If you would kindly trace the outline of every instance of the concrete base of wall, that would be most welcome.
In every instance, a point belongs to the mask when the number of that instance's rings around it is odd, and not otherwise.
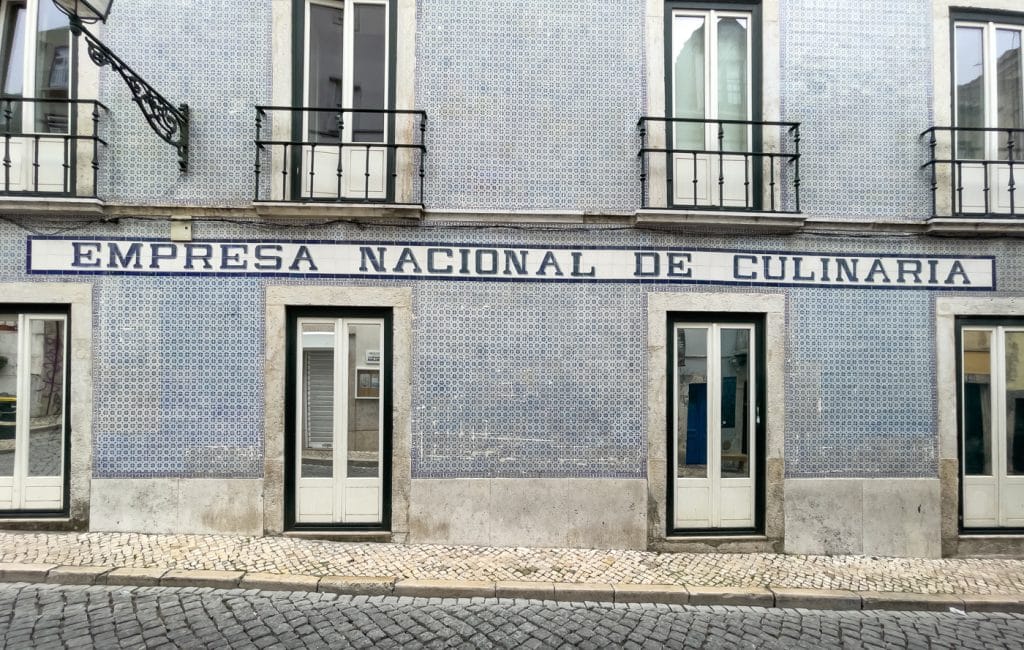
[[[940,481],[936,479],[786,479],[785,484],[785,552],[795,554],[858,554],[897,557],[941,557],[941,510]]]
[[[188,479],[168,478],[164,479],[94,479],[91,484],[90,530],[101,531],[165,533],[229,534],[261,535],[263,526],[262,479]]]
[[[646,545],[646,480],[629,479],[418,479],[411,482],[409,543],[469,544],[473,545],[643,549]]]

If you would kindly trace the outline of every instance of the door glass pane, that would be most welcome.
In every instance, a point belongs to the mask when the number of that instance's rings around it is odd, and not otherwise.
[[[25,23],[25,9],[24,4],[9,3],[3,17],[4,25],[2,39],[2,64],[0,86],[3,96],[14,97],[21,97],[24,89]],[[23,105],[19,102],[0,102],[0,130],[10,132],[22,132],[21,118]]]
[[[382,5],[356,4],[354,8],[355,24],[354,22],[353,108],[380,110],[385,109],[386,89],[386,8]],[[384,115],[380,113],[355,113],[353,117],[353,130],[352,141],[357,142],[384,142]]]
[[[985,330],[964,330],[962,334],[963,357],[962,362],[964,471],[965,475],[992,475],[991,461],[992,457],[991,368],[991,352],[992,332]]]
[[[305,478],[330,478],[334,476],[333,466],[334,414],[334,352],[335,340],[333,323],[301,323],[302,376],[301,381],[301,476]]]
[[[726,478],[748,477],[750,473],[750,442],[751,438],[750,405],[750,330],[722,328],[721,334],[721,477]]]
[[[383,357],[381,347],[381,325],[360,323],[348,325],[350,381],[347,400],[349,412],[347,438],[347,477],[378,477],[380,473],[380,455],[382,388],[381,362]]]
[[[28,324],[30,336],[30,390],[28,407],[29,411],[29,450],[28,475],[33,477],[50,476],[60,476],[62,472],[65,385],[65,324],[63,320],[41,319],[31,319]]]
[[[9,477],[14,476],[14,459],[16,434],[18,343],[18,316],[14,314],[2,314],[0,318],[0,476]]]
[[[718,99],[718,118],[726,120],[748,120],[748,77],[747,18],[729,17],[718,19]],[[747,140],[747,125],[723,125],[723,149],[731,151],[746,151],[748,147]]]
[[[983,30],[979,27],[957,27],[955,31],[956,117],[956,127],[984,127],[985,101],[983,47]],[[984,159],[984,134],[980,132],[958,132],[956,140],[957,146],[956,155],[957,159]]]
[[[343,9],[317,4],[309,4],[309,24],[308,89],[307,106],[314,108],[341,108],[343,103],[343,69],[342,65],[344,14]],[[337,143],[340,139],[339,121],[350,117],[333,112],[313,112],[308,115],[308,141],[315,143]]]
[[[675,16],[673,22],[672,44],[673,48],[673,117],[701,119],[706,118],[705,93],[705,18],[697,16]],[[675,148],[680,149],[705,150],[705,126],[701,123],[677,123],[675,127]]]
[[[1006,332],[1005,337],[1006,409],[1006,429],[1007,475],[1024,475],[1024,332]]]
[[[1022,86],[1022,57],[1021,30],[997,29],[996,34],[996,73],[998,126],[1002,128],[1021,128],[1024,124],[1024,86]],[[1024,158],[1021,133],[1013,133],[1015,146],[1014,159]],[[1001,159],[1008,158],[1007,143],[1009,134],[998,134],[998,139]]]
[[[52,102],[41,102],[35,107],[36,131],[50,133],[64,133],[68,131],[69,121],[69,106],[66,101],[69,96],[70,47],[70,32],[67,16],[57,9],[54,3],[42,1],[39,6],[36,52],[36,96],[42,99],[59,100]]]
[[[707,328],[682,328],[677,330],[677,398],[675,408],[677,423],[677,477],[682,478],[707,478],[708,430],[708,403],[707,364],[708,332]]]

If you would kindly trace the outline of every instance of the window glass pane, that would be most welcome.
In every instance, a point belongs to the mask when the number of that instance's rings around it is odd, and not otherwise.
[[[963,357],[962,362],[964,471],[966,475],[991,475],[992,444],[991,425],[992,420],[991,405],[991,352],[992,332],[985,330],[964,330],[962,334]]]
[[[301,381],[301,476],[305,478],[333,478],[334,404],[334,323],[301,323],[302,374]]]
[[[708,397],[707,370],[708,328],[682,328],[677,331],[677,397],[676,402],[678,478],[705,478],[707,474],[708,432]]]
[[[36,50],[36,96],[42,99],[67,100],[69,96],[70,44],[70,33],[67,16],[57,9],[53,2],[41,1],[39,7]],[[36,122],[35,128],[38,132],[59,133],[67,132],[69,124],[68,104],[64,101],[40,102],[35,108]]]
[[[1024,475],[1024,332],[1006,332],[1005,337],[1006,412],[1006,427],[1007,475]]]
[[[675,16],[673,22],[672,42],[673,50],[673,117],[702,119],[706,117],[705,94],[705,18],[697,16]],[[700,123],[681,123],[675,125],[675,149],[705,150],[704,124]]]
[[[985,102],[983,43],[983,30],[978,27],[957,27],[955,31],[956,127],[984,127]],[[984,159],[984,134],[980,132],[958,132],[956,157],[960,159]]]
[[[0,318],[0,476],[8,477],[13,476],[16,432],[18,348],[18,316],[14,314],[2,314]]]
[[[309,4],[309,22],[308,89],[307,106],[315,108],[343,108],[343,39],[344,9],[317,4]],[[339,121],[349,116],[332,112],[313,112],[308,115],[308,141],[334,143],[340,140]]]
[[[747,22],[745,18],[728,17],[718,19],[718,63],[718,118],[729,120],[748,120],[748,73]],[[733,151],[747,151],[747,125],[723,125],[723,149]]]
[[[347,477],[378,477],[380,473],[381,406],[383,393],[381,366],[383,357],[381,347],[381,326],[377,324],[361,324],[349,324],[348,332],[350,377],[348,395],[349,412],[347,438]]]
[[[382,5],[354,4],[354,28],[353,108],[381,110],[386,109],[386,63],[387,59],[386,44],[386,8]],[[357,142],[384,142],[384,115],[379,113],[355,113],[353,117],[353,130],[352,141]]]
[[[29,443],[28,475],[36,477],[47,476],[58,476],[62,474],[65,384],[65,324],[63,320],[43,319],[31,319],[28,324],[30,339],[30,390],[28,407],[29,411]]]
[[[24,86],[25,26],[25,4],[10,3],[3,17],[4,24],[2,38],[2,68],[0,72],[4,77],[0,81],[0,88],[5,96],[22,97]],[[0,102],[0,131],[22,132],[21,118],[23,105],[19,102]]]
[[[1022,87],[1022,59],[1021,30],[997,29],[996,34],[996,73],[998,126],[1002,128],[1021,128],[1024,124],[1024,87]],[[1015,144],[1014,159],[1022,159],[1024,152],[1021,134],[1017,133],[1013,136]],[[1008,134],[999,134],[1000,159],[1006,159],[1008,155],[1007,146]]]
[[[721,477],[726,478],[748,477],[750,473],[750,442],[751,438],[750,405],[750,330],[724,328],[720,331],[721,342]]]

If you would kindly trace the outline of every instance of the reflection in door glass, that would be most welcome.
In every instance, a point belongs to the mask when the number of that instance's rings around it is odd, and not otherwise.
[[[311,3],[309,7],[309,20],[310,26],[308,64],[308,91],[307,106],[311,108],[343,108],[343,74],[342,61],[344,14],[343,9]],[[315,143],[338,143],[341,137],[339,122],[350,116],[327,111],[323,112],[311,112],[308,116],[308,141]]]
[[[68,103],[64,100],[68,100],[70,60],[70,32],[68,18],[51,2],[40,2],[38,7],[35,76],[35,95],[40,98],[59,101],[39,102],[35,107],[35,131],[46,133],[68,133],[69,125]]]
[[[0,318],[0,476],[9,477],[14,476],[14,463],[16,432],[18,355],[18,316],[14,314],[2,314]]]
[[[701,119],[706,118],[705,97],[705,41],[704,18],[693,16],[675,16],[673,23],[673,32],[672,36],[674,69],[673,86],[674,92],[673,117]],[[701,123],[676,123],[675,128],[675,148],[682,149],[705,150],[705,126]]]
[[[334,400],[334,323],[301,323],[302,384],[301,403],[302,414],[301,429],[301,478],[333,478]]]
[[[1012,332],[1005,333],[1006,447],[1007,475],[1024,475],[1024,332]]]
[[[348,326],[350,380],[347,401],[348,405],[347,458],[347,478],[378,477],[380,472],[380,458],[382,378],[381,373],[381,326],[377,324],[365,324],[355,323]]]
[[[677,420],[677,438],[678,478],[705,478],[707,474],[708,434],[708,405],[707,364],[708,330],[704,328],[682,328],[677,331],[677,399],[675,411]]]
[[[724,328],[720,330],[721,340],[721,477],[726,478],[748,477],[750,470],[750,420],[749,416],[750,382],[749,354],[750,350],[749,330]]]
[[[1024,83],[1022,83],[1022,55],[1021,30],[997,29],[996,34],[996,78],[997,92],[996,103],[998,115],[997,126],[1001,128],[1021,128],[1024,124]],[[1004,133],[999,139],[1000,159],[1008,159],[1008,137]],[[1014,152],[1015,159],[1021,158],[1019,149]],[[1017,134],[1016,140],[1020,140],[1020,134]],[[1019,141],[1016,146],[1020,147]]]
[[[983,41],[983,29],[976,27],[966,27],[958,26],[955,31],[956,75],[956,127],[984,127],[985,104]],[[984,133],[957,131],[957,142],[956,159],[984,159]]]
[[[356,4],[354,10],[355,19],[353,40],[355,52],[353,70],[353,83],[352,98],[353,108],[364,109],[381,110],[385,108],[386,52],[386,8],[382,5]],[[384,142],[384,116],[380,113],[356,113],[353,117],[352,142]]]
[[[964,470],[965,475],[991,475],[992,446],[991,423],[991,354],[992,332],[987,330],[964,330],[962,341],[963,418]]]
[[[729,17],[718,19],[718,119],[743,121],[748,119],[747,40],[747,20],[743,18]],[[740,124],[726,124],[722,126],[723,138],[722,149],[729,151],[747,151],[747,126]]]
[[[28,475],[33,477],[58,476],[62,475],[64,404],[64,378],[65,324],[63,320],[41,319],[29,319],[28,326],[30,338],[30,392],[27,402],[29,421],[29,445]]]

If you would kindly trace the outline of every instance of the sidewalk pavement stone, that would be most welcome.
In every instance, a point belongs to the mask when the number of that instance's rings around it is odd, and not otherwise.
[[[58,565],[39,563],[0,563],[0,581],[9,582],[44,582],[47,574],[50,570],[54,569]]]
[[[1024,594],[1012,595],[978,595],[966,594],[961,596],[967,612],[994,612],[1017,613],[1024,613]]]
[[[265,591],[317,591],[321,578],[317,576],[280,574],[256,572],[248,572],[241,579],[239,587],[243,589],[257,589]]]
[[[501,598],[515,598],[539,600],[554,600],[554,583],[546,582],[520,581],[500,581],[495,584],[496,597]]]
[[[759,587],[741,588],[731,588],[692,586],[687,585],[687,589],[689,593],[689,605],[715,605],[773,607],[774,603],[774,595],[768,589]]]
[[[127,567],[115,569],[104,576],[103,582],[108,585],[145,586],[156,586],[160,584],[160,580],[167,570],[163,568],[143,568]]]
[[[432,598],[467,598],[478,597],[495,598],[495,583],[485,581],[447,580],[400,580],[395,583],[394,590],[395,596],[402,596]]]
[[[169,570],[160,580],[160,586],[185,587],[205,587],[225,589],[236,588],[244,574],[244,571],[198,570]]]
[[[329,593],[347,595],[390,595],[394,593],[395,583],[395,578],[376,576],[345,576],[329,575],[321,578],[318,584],[317,590],[323,593]]]
[[[614,590],[611,584],[554,583],[554,597],[556,601],[571,602],[575,601],[610,602],[614,602]]]
[[[46,582],[50,583],[68,585],[83,585],[104,584],[106,575],[115,567],[105,566],[59,566],[49,571],[46,578]]]
[[[935,611],[948,611],[951,607],[963,611],[965,607],[963,600],[959,597],[945,594],[928,594],[881,592],[862,592],[860,596],[862,601],[862,610],[878,610]]]
[[[651,603],[684,605],[689,603],[689,592],[685,587],[672,585],[639,585],[618,583],[613,586],[615,603]]]
[[[792,608],[842,610],[857,610],[861,609],[862,602],[859,594],[846,590],[822,590],[795,588],[771,587],[777,608]]]

